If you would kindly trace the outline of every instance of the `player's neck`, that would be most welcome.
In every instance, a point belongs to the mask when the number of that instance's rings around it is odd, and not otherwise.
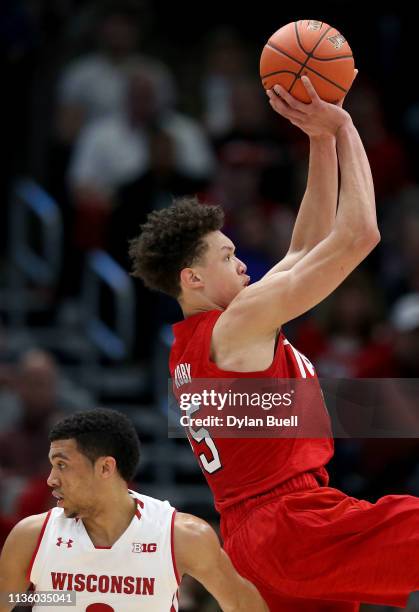
[[[211,310],[223,310],[223,308],[214,302],[210,300],[205,296],[194,296],[190,298],[179,298],[179,304],[182,310],[183,315],[185,319],[194,315],[210,311]]]
[[[86,530],[95,546],[105,547],[112,546],[126,530],[130,524],[135,514],[137,506],[135,500],[126,492],[125,494],[117,493],[113,495],[107,496],[103,504],[98,504],[98,507],[94,514],[82,518]]]

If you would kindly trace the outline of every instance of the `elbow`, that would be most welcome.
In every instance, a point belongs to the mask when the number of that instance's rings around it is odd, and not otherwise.
[[[362,261],[377,245],[381,239],[380,233],[376,225],[372,225],[368,227],[365,226],[360,229],[356,230],[352,228],[348,231],[345,227],[345,230],[335,234],[338,240],[340,248],[342,248],[356,259]]]
[[[373,226],[369,228],[364,228],[361,234],[357,236],[354,242],[354,247],[359,251],[361,251],[366,254],[370,253],[378,244],[381,240],[381,236],[377,226]]]

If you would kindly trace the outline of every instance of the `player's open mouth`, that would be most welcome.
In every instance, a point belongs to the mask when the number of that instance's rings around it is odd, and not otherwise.
[[[63,503],[62,505],[63,499],[64,499],[62,495],[55,491],[53,491],[52,494],[57,500],[57,505],[58,507],[62,507]]]
[[[244,286],[248,286],[250,282],[251,278],[252,277],[248,276],[247,277],[244,283]]]

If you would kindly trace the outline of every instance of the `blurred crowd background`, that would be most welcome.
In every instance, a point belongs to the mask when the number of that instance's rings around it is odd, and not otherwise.
[[[170,500],[181,510],[195,513],[218,525],[211,499],[186,440],[168,439],[166,405],[171,324],[181,317],[176,303],[146,290],[129,276],[128,245],[149,211],[170,205],[173,195],[196,194],[205,202],[222,204],[226,212],[226,233],[234,240],[254,282],[286,253],[307,176],[308,139],[270,109],[258,76],[258,59],[265,40],[281,25],[300,18],[320,19],[338,27],[352,46],[359,75],[345,103],[361,135],[372,166],[382,241],[376,250],[322,305],[285,327],[288,338],[315,363],[319,376],[343,378],[419,378],[419,101],[413,57],[417,34],[409,12],[403,13],[403,3],[373,12],[359,2],[323,2],[316,13],[310,3],[301,1],[296,12],[285,6],[242,5],[215,1],[206,5],[145,0],[2,0],[0,12],[2,155],[0,192],[0,545],[17,519],[43,511],[54,504],[46,485],[49,425],[63,414],[100,405],[121,409],[134,420],[143,444],[142,465],[132,486],[145,493]],[[419,439],[336,440],[336,455],[330,466],[332,484],[350,494],[373,501],[389,492],[419,494]],[[216,611],[217,606],[191,579],[182,589],[182,611]],[[413,595],[407,610],[419,610]],[[390,608],[365,606],[365,610],[385,611]],[[412,391],[412,407],[419,401]],[[402,409],[395,400],[395,414]]]

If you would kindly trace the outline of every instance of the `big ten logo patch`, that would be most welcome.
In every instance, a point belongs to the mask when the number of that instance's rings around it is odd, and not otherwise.
[[[157,551],[157,544],[155,543],[141,543],[133,542],[132,545],[132,552],[135,553],[153,553]]]

